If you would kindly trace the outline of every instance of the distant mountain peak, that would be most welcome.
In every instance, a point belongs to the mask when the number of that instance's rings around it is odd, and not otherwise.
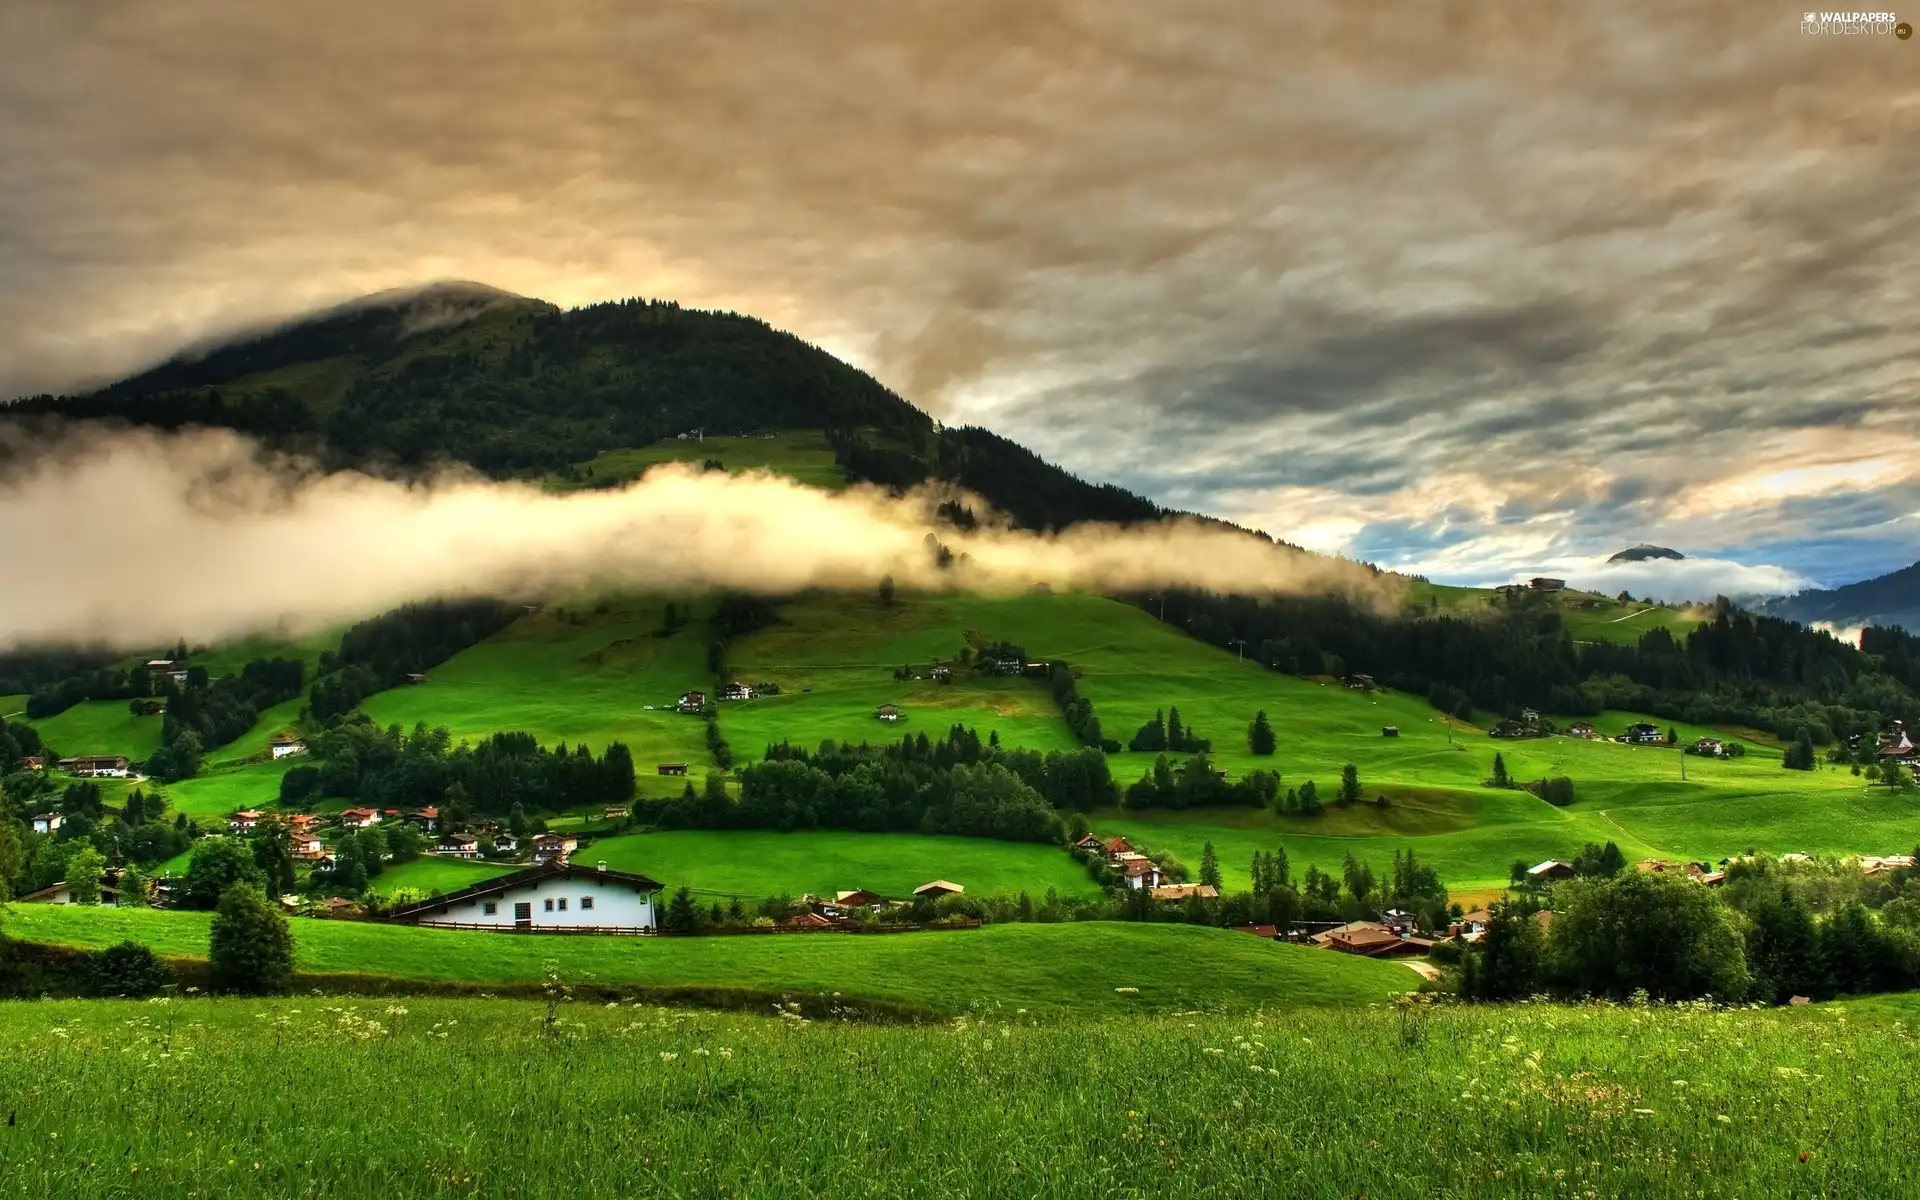
[[[1676,550],[1643,542],[1633,547],[1616,553],[1609,558],[1607,562],[1638,562],[1656,559],[1683,560],[1685,556]]]

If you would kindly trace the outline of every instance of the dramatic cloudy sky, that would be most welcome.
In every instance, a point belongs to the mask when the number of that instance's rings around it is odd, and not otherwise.
[[[984,422],[1085,473],[1319,547],[1468,583],[1545,570],[1598,580],[1595,557],[1645,539],[1708,558],[1675,579],[1641,572],[1624,583],[1640,590],[1753,590],[1864,577],[1920,557],[1920,39],[1804,36],[1800,9],[1779,5],[1469,0],[1363,4],[844,0],[655,0],[651,3],[4,0],[0,19],[0,394],[69,387],[150,361],[181,342],[373,290],[440,278],[469,278],[565,304],[640,293],[754,312],[845,355],[945,420]]]

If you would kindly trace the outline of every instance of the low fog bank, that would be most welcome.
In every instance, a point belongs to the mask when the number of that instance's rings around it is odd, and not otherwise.
[[[304,631],[373,614],[412,600],[477,594],[533,599],[592,589],[639,591],[732,589],[773,595],[808,588],[867,589],[889,574],[901,588],[1009,593],[1035,586],[1110,591],[1186,586],[1256,594],[1327,592],[1388,604],[1397,581],[1344,561],[1304,554],[1257,537],[1190,520],[1134,528],[1088,525],[1049,535],[983,527],[966,533],[934,522],[935,493],[896,498],[864,486],[833,494],[767,474],[732,476],[679,465],[660,467],[622,489],[561,494],[449,470],[424,481],[397,481],[355,472],[325,474],[226,431],[71,430],[50,445],[10,444],[12,465],[0,482],[0,519],[9,564],[0,597],[0,647],[97,641],[128,649],[173,641],[216,642],[262,630]],[[952,554],[945,567],[930,534]]]

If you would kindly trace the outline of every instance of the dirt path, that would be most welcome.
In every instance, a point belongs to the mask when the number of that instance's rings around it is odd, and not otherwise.
[[[1442,978],[1442,973],[1439,968],[1430,963],[1410,960],[1401,960],[1402,964],[1429,981],[1437,981]]]

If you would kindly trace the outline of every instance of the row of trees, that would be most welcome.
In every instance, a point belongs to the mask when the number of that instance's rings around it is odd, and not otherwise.
[[[635,791],[635,769],[629,748],[617,741],[596,757],[586,745],[543,748],[530,733],[496,733],[475,744],[453,745],[448,730],[418,724],[406,735],[397,724],[382,729],[358,713],[309,739],[320,763],[292,768],[282,779],[280,803],[296,806],[324,796],[342,797],[373,807],[419,807],[436,804],[454,828],[471,815],[505,816],[516,803],[530,809],[558,809],[582,805],[630,805]]]
[[[1167,710],[1157,710],[1155,716],[1141,727],[1129,742],[1127,749],[1138,752],[1152,752],[1169,751],[1192,754],[1205,754],[1211,751],[1211,742],[1198,735],[1196,731],[1182,724],[1177,706]]]
[[[956,725],[937,743],[921,733],[884,746],[826,741],[813,753],[784,742],[767,748],[763,761],[739,771],[737,800],[720,774],[710,774],[704,792],[695,793],[690,784],[680,799],[642,806],[639,816],[665,828],[703,828],[907,830],[1048,842],[1062,841],[1066,830],[1059,813],[1083,811],[1114,802],[1114,787],[1103,752],[1091,748],[1070,752],[1007,751],[992,738],[983,743],[975,730]]]
[[[1551,889],[1553,917],[1545,926],[1535,915],[1549,897],[1530,894],[1494,907],[1486,930],[1461,960],[1460,992],[1469,999],[1502,1000],[1543,993],[1625,1000],[1640,992],[1658,1000],[1714,999],[1778,1004],[1796,995],[1818,998],[1920,987],[1920,877],[1909,867],[1871,881],[1851,863],[1788,870],[1773,860],[1752,855],[1730,864],[1721,888],[1707,889],[1676,873],[1627,871],[1617,849],[1609,845],[1597,854],[1592,875]]]

